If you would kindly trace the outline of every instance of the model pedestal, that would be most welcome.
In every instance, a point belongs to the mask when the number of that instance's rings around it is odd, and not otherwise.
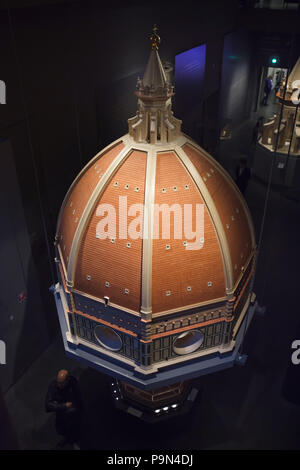
[[[150,422],[155,422],[180,414],[188,412],[192,406],[198,394],[198,389],[192,381],[184,381],[147,391],[140,389],[130,384],[112,378],[110,385],[112,396],[117,408],[140,419]]]

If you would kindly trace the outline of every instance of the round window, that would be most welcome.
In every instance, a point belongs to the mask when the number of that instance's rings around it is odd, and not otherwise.
[[[94,334],[96,339],[99,343],[102,346],[111,351],[118,351],[121,349],[122,345],[122,341],[119,335],[112,329],[108,327],[100,325],[97,325],[94,330]]]
[[[187,331],[181,334],[174,340],[173,347],[174,352],[179,355],[183,355],[191,353],[195,351],[200,347],[204,340],[204,336],[202,332],[197,330],[193,330],[191,331]]]

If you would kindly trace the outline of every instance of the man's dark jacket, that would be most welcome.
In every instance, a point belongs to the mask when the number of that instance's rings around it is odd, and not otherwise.
[[[60,389],[57,385],[56,380],[54,380],[50,383],[46,397],[45,406],[47,412],[55,412],[58,414],[64,414],[65,411],[69,410],[66,406],[66,402],[72,402],[72,410],[82,411],[82,398],[76,377],[69,376],[69,381],[65,388]]]

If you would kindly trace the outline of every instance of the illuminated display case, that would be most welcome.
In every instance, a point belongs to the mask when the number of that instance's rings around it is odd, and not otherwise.
[[[275,152],[275,163],[272,173],[272,183],[287,186],[296,186],[300,179],[300,168],[299,164],[300,152],[300,121],[299,98],[298,100],[300,81],[300,57],[288,77],[287,83],[283,81],[279,90],[275,95],[278,99],[277,112],[264,123],[262,130],[262,135],[258,143],[255,156],[254,167],[254,173],[266,182],[268,180],[271,167],[272,158]]]

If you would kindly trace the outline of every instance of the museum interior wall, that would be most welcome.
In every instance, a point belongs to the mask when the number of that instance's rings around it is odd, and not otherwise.
[[[222,67],[222,82],[220,94],[220,119],[222,123],[226,120],[230,120],[233,126],[235,126],[244,119],[249,117],[251,109],[251,98],[255,82],[253,79],[253,66],[255,51],[255,44],[253,34],[243,31],[235,31],[225,35],[224,39],[224,43]]]

